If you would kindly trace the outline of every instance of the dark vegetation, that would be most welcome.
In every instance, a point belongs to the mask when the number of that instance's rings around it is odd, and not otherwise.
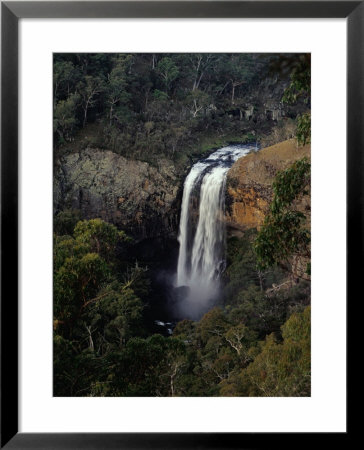
[[[127,157],[137,158],[152,163],[162,155],[182,164],[191,156],[200,154],[212,147],[218,147],[235,140],[256,141],[261,133],[268,132],[273,125],[269,112],[265,111],[261,99],[251,97],[252,91],[259,92],[262,80],[270,80],[272,86],[267,88],[269,93],[277,82],[288,85],[291,73],[291,90],[287,92],[283,100],[287,104],[302,104],[306,110],[308,106],[303,92],[309,82],[309,56],[300,54],[287,57],[275,54],[54,54],[54,139],[57,155],[74,150],[80,146],[106,148]],[[301,107],[287,114],[294,118]],[[252,100],[255,104],[252,110]]]
[[[54,256],[54,394],[59,396],[310,396],[310,282],[303,280],[293,281],[279,265],[267,264],[262,268],[254,248],[262,235],[254,230],[246,232],[242,238],[229,238],[227,248],[227,268],[224,274],[224,289],[219,303],[198,321],[184,320],[178,322],[170,338],[153,332],[147,319],[150,298],[153,294],[149,269],[142,262],[130,261],[127,249],[134,244],[123,232],[99,219],[77,222],[72,235],[61,236],[55,235]],[[57,216],[56,231],[70,229],[72,213],[68,212]],[[282,178],[279,174],[276,183]]]
[[[59,211],[54,220],[54,396],[310,396],[310,281],[291,276],[288,263],[294,255],[309,255],[310,239],[305,216],[297,207],[297,202],[308,194],[310,175],[309,161],[302,160],[277,175],[274,185],[274,198],[262,230],[249,230],[241,237],[230,237],[227,241],[227,265],[223,277],[223,289],[218,303],[198,321],[182,320],[177,323],[171,336],[155,328],[150,319],[151,301],[159,292],[152,275],[156,268],[155,260],[140,248],[125,232],[99,219],[83,220],[78,211]],[[237,55],[170,55],[60,54],[54,58],[54,126],[56,155],[73,150],[74,138],[86,146],[111,149],[129,157],[151,160],[159,155],[181,160],[202,148],[204,143],[240,134],[248,118],[230,120],[228,111],[243,109],[243,94],[273,72],[292,77],[284,98],[288,103],[302,101],[309,107],[309,60],[307,56]],[[298,142],[309,142],[310,122],[308,113],[298,118]],[[161,245],[154,252],[170,252]]]
[[[302,258],[310,259],[310,230],[306,222],[307,211],[299,210],[298,203],[304,197],[310,194],[310,185],[311,175],[310,170],[311,164],[306,158],[297,161],[289,168],[277,174],[276,178],[273,184],[273,200],[270,206],[270,210],[265,219],[261,230],[255,242],[255,249],[258,259],[258,266],[262,269],[278,264],[284,264],[289,265],[289,260],[294,256]],[[309,268],[305,271],[309,274]]]

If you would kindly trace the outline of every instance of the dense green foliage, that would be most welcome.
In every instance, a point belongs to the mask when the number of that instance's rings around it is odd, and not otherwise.
[[[247,366],[222,383],[221,390],[221,395],[258,396],[270,397],[285,396],[310,396],[311,389],[310,376],[311,361],[310,320],[310,307],[307,307],[302,313],[294,313],[282,327],[282,342],[278,342],[273,334],[268,335],[264,342],[259,342],[258,346],[250,351],[252,362]]]
[[[305,225],[306,217],[304,213],[298,209],[298,202],[303,197],[309,194],[310,180],[310,164],[306,157],[295,162],[292,166],[285,170],[278,173],[273,184],[273,192],[274,194],[269,213],[266,217],[263,225],[255,241],[255,250],[257,254],[260,268],[263,269],[270,267],[278,263],[284,263],[288,264],[288,260],[295,255],[303,256],[309,258],[310,254],[310,231]]]
[[[311,113],[304,113],[306,114],[299,115],[297,118],[297,141],[299,145],[304,145],[311,142]]]
[[[311,85],[311,59],[310,54],[302,54],[289,65],[290,69],[290,84],[285,91],[283,98],[283,102],[292,103],[297,102],[299,98],[302,98],[305,104],[310,105]]]
[[[246,233],[244,237],[228,239],[228,265],[225,275],[225,288],[221,295],[221,304],[205,314],[200,321],[182,320],[176,326],[171,337],[151,333],[145,323],[145,315],[150,291],[149,272],[137,263],[132,265],[115,258],[120,248],[134,245],[123,233],[99,219],[77,222],[71,235],[55,236],[54,255],[54,396],[164,396],[309,395],[309,312],[301,313],[309,302],[309,283],[288,284],[280,290],[266,290],[272,282],[283,283],[283,274],[279,269],[263,272],[258,271],[253,246],[255,232]],[[74,213],[68,212],[57,218],[58,229],[66,229]]]
[[[290,77],[291,81],[288,87],[285,91],[282,99],[283,103],[294,104],[301,99],[310,109],[311,93],[311,61],[310,54],[300,55],[300,57],[292,66]],[[311,112],[306,112],[297,116],[297,141],[299,145],[304,145],[311,142]]]
[[[251,113],[246,112],[246,98],[266,77],[277,77],[277,72],[271,73],[273,63],[283,57],[277,54],[205,54],[54,54],[54,140],[58,151],[72,151],[74,138],[85,146],[110,149],[125,156],[131,156],[151,162],[163,155],[178,162],[186,161],[186,157],[204,151],[205,147],[217,146],[235,139],[256,140],[256,124],[251,119]],[[294,68],[300,63],[300,54],[291,57],[290,66]],[[273,125],[264,120],[259,126],[259,130]],[[278,74],[281,80],[287,80],[289,73]],[[261,114],[266,113],[261,103]]]

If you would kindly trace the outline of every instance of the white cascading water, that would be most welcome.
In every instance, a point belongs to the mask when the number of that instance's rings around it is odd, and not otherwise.
[[[204,160],[197,162],[192,168],[185,181],[182,202],[180,224],[178,240],[180,245],[177,270],[176,287],[188,287],[188,293],[180,302],[180,313],[193,318],[197,318],[208,308],[219,292],[219,276],[224,268],[225,236],[225,225],[223,220],[226,176],[229,169],[235,161],[249,152],[256,149],[255,146],[241,145],[235,145],[219,149]]]

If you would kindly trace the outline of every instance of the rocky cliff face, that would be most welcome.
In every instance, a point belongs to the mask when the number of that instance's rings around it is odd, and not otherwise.
[[[260,228],[268,211],[273,196],[272,183],[278,171],[283,170],[291,165],[295,161],[305,156],[310,158],[310,145],[297,148],[295,139],[291,139],[250,154],[238,160],[232,167],[228,173],[226,199],[226,219],[228,231],[231,235],[238,235],[250,228]],[[306,273],[308,258],[300,256],[294,256],[290,262],[290,271],[294,277],[309,279]],[[310,196],[304,196],[294,207],[305,214],[308,228],[310,225]]]
[[[158,167],[153,167],[145,162],[127,159],[110,151],[91,149],[86,149],[79,153],[74,153],[64,156],[55,167],[54,184],[54,205],[55,211],[71,208],[80,210],[83,218],[87,219],[99,217],[128,231],[137,238],[154,237],[162,233],[174,235],[177,229],[179,209],[177,199],[178,195],[179,183],[175,168],[171,162],[161,159]]]
[[[272,198],[272,183],[278,171],[282,170],[288,167],[295,161],[305,156],[310,157],[310,145],[297,148],[295,139],[291,139],[253,153],[251,153],[237,161],[228,172],[227,186],[226,215],[227,224],[229,228],[236,231],[251,228],[260,228],[263,222]],[[299,207],[307,212],[308,203]],[[309,198],[305,197],[304,202],[309,202]]]
[[[138,239],[162,236],[177,237],[180,204],[184,179],[188,171],[188,167],[183,167],[183,174],[172,161],[161,158],[156,167],[144,162],[123,157],[111,151],[94,148],[84,148],[84,143],[76,140],[70,147],[68,152],[56,160],[54,174],[54,210],[75,209],[80,210],[82,218],[87,219],[99,217],[124,229]],[[269,139],[264,145],[284,139],[293,134],[290,117],[297,115],[298,109],[282,105],[281,98],[289,80],[266,79],[259,86],[255,86],[245,98],[243,103],[236,104],[231,114],[231,120],[244,120],[244,133],[250,132],[262,139]],[[246,226],[253,227],[261,222],[270,197],[268,171],[272,170],[268,164],[264,170],[264,163],[248,157],[250,163],[237,178],[247,178],[245,183],[238,182],[235,189],[231,183],[229,190],[233,203],[229,218],[234,227]],[[254,178],[260,170],[265,181],[260,183]],[[238,172],[236,168],[231,170],[232,180]],[[253,175],[245,176],[253,167]]]

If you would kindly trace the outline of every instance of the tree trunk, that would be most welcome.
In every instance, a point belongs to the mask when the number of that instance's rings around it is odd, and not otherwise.
[[[171,395],[173,397],[175,393],[174,384],[174,380],[176,376],[178,367],[177,363],[174,367],[174,370],[170,377],[170,381]]]
[[[84,108],[84,114],[83,127],[85,127],[87,120],[87,114],[88,106],[88,102],[87,102]]]
[[[94,345],[91,332],[91,326],[89,326],[89,327],[85,325],[85,327],[89,335],[89,346],[90,350],[94,351]]]
[[[110,126],[112,123],[113,109],[113,104],[112,102],[110,109],[110,116],[109,114]]]

